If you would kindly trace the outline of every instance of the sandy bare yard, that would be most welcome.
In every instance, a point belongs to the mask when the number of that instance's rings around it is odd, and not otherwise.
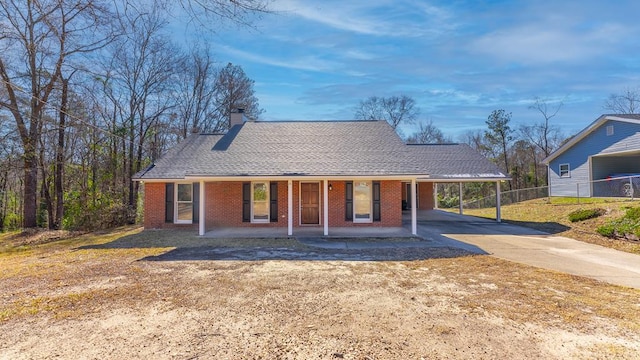
[[[640,358],[640,291],[511,263],[485,256],[468,256],[444,249],[425,250],[426,259],[410,261],[242,260],[172,260],[164,255],[177,248],[222,248],[224,244],[176,232],[145,232],[130,230],[107,234],[76,237],[40,245],[5,237],[0,258],[0,359],[54,358],[275,359],[385,359],[396,358],[415,359],[460,358],[464,359],[585,358]],[[272,246],[304,252],[312,251],[292,239],[266,241]],[[237,243],[241,249],[259,252],[263,244],[253,241]]]

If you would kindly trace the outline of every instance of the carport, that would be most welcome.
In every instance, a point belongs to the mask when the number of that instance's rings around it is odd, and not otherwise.
[[[621,180],[598,181],[605,180],[611,177],[625,176],[627,174],[640,174],[640,149],[626,152],[607,153],[594,155],[590,157],[591,179],[591,189],[593,196],[599,197],[624,196],[628,193],[629,181]]]

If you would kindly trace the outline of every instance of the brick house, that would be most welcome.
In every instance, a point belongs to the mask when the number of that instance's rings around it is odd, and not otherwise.
[[[432,209],[434,205],[433,187],[436,182],[495,181],[497,185],[507,178],[496,166],[466,145],[460,144],[426,145],[406,145],[386,121],[246,121],[242,113],[234,113],[231,118],[230,130],[225,134],[194,134],[169,151],[166,155],[135,176],[134,180],[144,183],[144,227],[148,229],[185,227],[197,229],[200,235],[211,229],[229,227],[286,227],[290,236],[298,227],[321,227],[328,236],[330,227],[402,227],[402,212],[412,210],[412,233],[416,233],[416,212],[420,209]]]

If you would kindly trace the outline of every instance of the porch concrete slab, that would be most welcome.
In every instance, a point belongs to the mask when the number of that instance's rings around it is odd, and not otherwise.
[[[324,231],[322,227],[302,227],[300,228],[294,228],[292,237],[301,238],[388,238],[410,238],[415,236],[411,234],[411,231],[403,227],[330,227],[328,236],[323,235]],[[262,238],[291,237],[287,235],[287,228],[279,227],[240,227],[236,228],[218,228],[205,233],[203,237],[222,238]]]

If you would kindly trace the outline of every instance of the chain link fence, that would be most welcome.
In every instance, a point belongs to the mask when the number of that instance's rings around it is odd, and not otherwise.
[[[544,185],[543,187],[539,187],[506,191],[501,192],[501,205],[506,205],[520,202],[530,200],[547,197],[549,196],[548,187]],[[493,195],[470,201],[463,201],[463,208],[468,209],[473,209],[490,208],[496,206],[496,198],[495,191]]]
[[[581,198],[602,197],[636,199],[640,198],[640,175],[629,176],[609,177],[609,178],[580,183],[555,185],[551,194],[564,197],[574,197],[579,204]],[[534,199],[549,197],[549,186],[538,187],[501,192],[501,205],[506,205]],[[463,208],[472,209],[490,208],[496,206],[495,190],[492,195],[478,199],[463,201]]]

